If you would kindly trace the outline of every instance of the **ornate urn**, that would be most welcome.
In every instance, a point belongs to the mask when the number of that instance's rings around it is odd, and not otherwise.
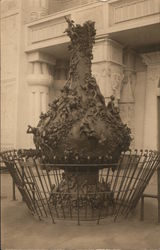
[[[70,60],[69,77],[65,85],[61,91],[60,97],[52,102],[49,106],[50,107],[47,113],[41,115],[37,128],[28,127],[28,133],[33,133],[36,149],[42,153],[44,161],[52,163],[56,162],[63,163],[87,163],[85,162],[93,163],[113,161],[117,161],[122,151],[126,151],[129,147],[131,139],[130,134],[130,130],[121,120],[118,109],[114,105],[114,98],[112,95],[111,100],[107,106],[94,77],[92,76],[91,65],[91,61],[93,57],[92,50],[95,40],[96,31],[94,22],[90,21],[85,22],[82,26],[78,24],[76,26],[73,21],[66,18],[68,25],[66,31],[71,40],[69,47],[70,55]]]
[[[55,206],[59,206],[65,208],[70,207],[77,207],[81,200],[81,206],[86,208],[88,205],[92,215],[91,208],[98,208],[99,204],[103,207],[105,212],[108,205],[105,205],[106,202],[113,205],[113,196],[108,183],[99,180],[99,171],[101,168],[100,163],[112,164],[117,162],[122,151],[126,151],[129,147],[131,139],[130,134],[130,129],[122,123],[118,110],[114,105],[114,96],[112,96],[110,101],[107,106],[94,77],[92,76],[91,65],[91,61],[93,57],[92,50],[95,40],[96,31],[94,22],[90,21],[85,22],[82,26],[78,24],[76,26],[73,21],[66,18],[68,25],[66,31],[71,40],[69,47],[70,55],[69,77],[61,92],[60,97],[52,102],[49,106],[48,112],[40,115],[40,120],[36,128],[29,127],[27,132],[35,134],[33,138],[37,150],[40,151],[44,163],[54,164],[54,165],[60,164],[60,169],[64,170],[61,180],[53,186],[50,198]],[[98,191],[99,195],[95,195]]]

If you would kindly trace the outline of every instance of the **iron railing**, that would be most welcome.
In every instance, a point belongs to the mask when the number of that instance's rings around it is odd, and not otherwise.
[[[24,200],[30,212],[41,220],[45,218],[50,218],[54,224],[56,220],[65,219],[75,220],[79,223],[86,220],[100,222],[100,220],[108,216],[112,216],[115,222],[119,217],[128,217],[135,208],[143,193],[149,181],[160,163],[160,153],[153,151],[131,151],[122,153],[118,162],[110,164],[105,163],[101,164],[66,164],[62,163],[52,164],[43,164],[43,160],[40,156],[35,154],[36,151],[11,150],[2,153],[1,156]]]

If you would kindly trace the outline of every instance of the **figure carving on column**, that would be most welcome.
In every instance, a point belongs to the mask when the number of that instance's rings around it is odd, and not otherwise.
[[[97,73],[98,77],[96,77],[97,81],[97,82],[101,82],[102,87],[100,88],[104,96],[106,105],[110,102],[110,98],[113,93],[111,85],[111,68],[106,65],[102,67],[101,73]]]
[[[134,105],[135,101],[134,94],[134,83],[135,85],[134,78],[134,71],[132,70],[125,70],[124,73],[124,77],[122,83],[121,93],[120,104],[120,112],[123,122],[124,122],[129,126],[130,126],[132,133],[132,137],[131,148],[134,148],[134,143],[135,143],[134,139],[135,129],[134,119],[135,115],[135,109]]]
[[[96,71],[93,70],[93,75],[95,79],[96,77],[96,80],[98,83],[101,93],[103,93],[105,100],[106,105],[110,102],[110,98],[113,94],[113,89],[112,91],[110,76],[111,78],[111,69],[107,67],[106,66],[105,64],[103,67],[97,67]]]
[[[106,92],[104,84],[105,85],[104,79],[105,80],[98,71],[94,71],[96,72],[93,72],[93,76],[96,80],[98,83],[101,93],[103,93],[104,97],[106,94]]]
[[[134,95],[133,84],[134,84],[132,79],[133,75],[133,72],[132,71],[128,71],[128,70],[124,72],[124,75],[121,87],[121,102],[132,102],[130,103],[134,102]]]
[[[100,81],[104,82],[103,86],[104,90],[105,91],[102,91],[104,94],[106,105],[110,102],[110,97],[113,96],[114,96],[114,103],[117,108],[118,104],[118,103],[120,99],[120,96],[122,84],[123,74],[119,71],[117,69],[113,68],[109,65],[110,66],[105,66],[102,70],[101,74],[99,75]],[[114,72],[117,70],[117,71],[115,74]],[[97,80],[97,77],[96,78]]]
[[[119,73],[115,73],[114,75],[113,73],[113,78],[111,83],[113,94],[113,95],[115,98],[115,105],[118,106],[118,103],[120,99],[121,90],[122,86],[122,81],[124,76],[122,75],[124,74]]]

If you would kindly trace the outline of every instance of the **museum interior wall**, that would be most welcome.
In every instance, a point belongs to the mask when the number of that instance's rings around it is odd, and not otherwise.
[[[51,100],[57,97],[67,78],[69,65],[69,55],[67,50],[68,44],[68,39],[64,32],[67,25],[64,18],[66,16],[72,19],[77,23],[82,23],[89,19],[96,21],[97,34],[94,49],[94,57],[92,63],[92,70],[94,75],[105,98],[107,104],[111,95],[115,95],[115,103],[119,108],[122,119],[131,128],[133,140],[131,146],[133,148],[147,148],[158,149],[158,99],[160,95],[159,87],[160,71],[160,54],[159,49],[155,50],[154,44],[158,43],[156,35],[152,34],[152,39],[148,38],[144,41],[141,38],[134,41],[133,33],[137,31],[137,34],[146,34],[146,30],[150,31],[151,24],[153,29],[158,29],[157,24],[158,24],[157,13],[158,1],[152,1],[151,13],[147,10],[147,6],[151,7],[151,1],[143,1],[143,5],[139,5],[138,1],[114,1],[104,2],[84,0],[78,1],[67,1],[67,8],[59,2],[54,6],[52,1],[40,1],[32,0],[28,1],[4,0],[1,3],[3,14],[1,18],[2,28],[2,77],[1,134],[1,144],[3,149],[33,147],[32,136],[26,134],[27,126],[29,125],[36,126],[41,112],[46,112],[49,104]],[[134,9],[134,15],[130,17],[133,13],[130,12],[130,8]],[[128,12],[127,16],[124,16],[124,11]],[[139,13],[135,12],[139,7]]]

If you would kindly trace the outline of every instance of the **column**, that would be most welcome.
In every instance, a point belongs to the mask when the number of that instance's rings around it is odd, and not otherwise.
[[[46,16],[47,14],[48,16],[48,8],[49,8],[48,4],[48,0],[29,0],[30,17],[30,20],[33,21]]]
[[[56,80],[67,80],[69,68],[69,63],[67,61],[63,60],[58,60],[57,62],[56,60],[55,72],[56,76]]]
[[[29,55],[29,73],[27,78],[29,86],[29,91],[30,101],[29,99],[30,113],[29,124],[32,126],[37,126],[41,112],[45,113],[46,112],[48,108],[49,98],[49,90],[53,83],[53,76],[51,73],[51,68],[54,64],[55,66],[55,61],[53,58],[46,54],[38,52],[34,52],[30,54]]]
[[[154,52],[142,54],[142,57],[144,62],[147,66],[146,89],[145,100],[145,104],[144,125],[144,140],[143,147],[149,149],[157,149],[158,147],[158,108],[157,101],[159,93],[159,89],[160,71],[160,51],[156,51],[158,52]]]
[[[68,76],[69,66],[69,62],[68,62],[65,60],[58,60],[57,59],[56,64],[54,68],[54,84],[51,89],[50,95],[50,99],[52,100],[56,98],[60,95],[60,92],[67,80]]]
[[[136,54],[133,50],[129,49],[125,49],[124,52],[123,56],[124,70],[123,72],[124,76],[121,87],[121,94],[119,103],[120,115],[122,119],[123,122],[128,125],[128,126],[131,130],[132,141],[130,146],[131,148],[135,148],[135,95],[136,75],[135,67],[136,59]]]
[[[123,46],[115,41],[110,39],[107,37],[103,39],[98,39],[95,44],[93,51],[93,57],[94,55],[92,67],[93,74],[95,77],[99,86],[101,91],[105,98],[106,104],[109,102],[111,94],[115,96],[115,103],[118,107],[118,105],[120,98],[121,87],[123,76],[123,65],[122,61],[123,51]]]

